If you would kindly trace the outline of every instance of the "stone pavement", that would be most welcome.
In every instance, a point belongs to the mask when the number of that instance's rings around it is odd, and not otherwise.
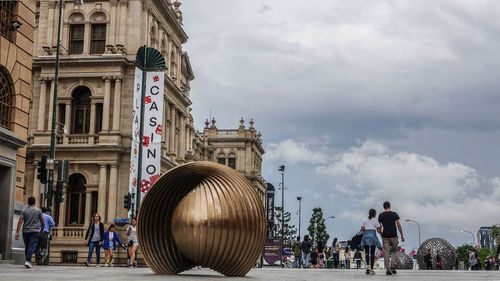
[[[102,281],[153,280],[215,280],[219,281],[224,280],[295,280],[335,280],[344,281],[353,280],[395,280],[426,281],[443,280],[464,281],[487,280],[500,280],[500,271],[406,271],[401,271],[395,276],[385,276],[384,271],[377,271],[375,276],[364,275],[364,271],[360,270],[303,269],[281,269],[277,267],[256,268],[251,270],[246,278],[228,278],[208,269],[194,269],[178,275],[168,276],[155,275],[147,268],[127,268],[123,267],[105,268],[65,266],[34,266],[31,270],[19,265],[0,265],[0,280],[24,280],[28,281],[55,280],[69,280],[73,281],[82,280]]]

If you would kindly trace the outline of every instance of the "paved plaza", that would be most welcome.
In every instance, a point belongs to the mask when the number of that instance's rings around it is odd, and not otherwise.
[[[464,281],[485,280],[500,280],[500,271],[480,271],[476,272],[466,271],[401,271],[395,276],[385,276],[384,271],[376,271],[376,276],[371,276],[365,275],[363,270],[339,270],[317,269],[304,270],[292,269],[282,269],[275,267],[256,268],[251,270],[245,278],[228,278],[208,269],[202,269],[200,270],[194,269],[175,276],[164,276],[154,275],[149,268],[127,268],[123,267],[105,268],[88,268],[81,266],[61,266],[37,267],[35,266],[31,269],[27,269],[22,266],[16,265],[0,265],[0,280],[20,280],[27,281],[34,280],[38,281],[43,280],[70,280],[74,281],[81,280],[103,281],[150,280],[234,280],[337,280],[341,281],[354,280],[388,280],[392,279],[397,280],[427,281],[442,280]]]

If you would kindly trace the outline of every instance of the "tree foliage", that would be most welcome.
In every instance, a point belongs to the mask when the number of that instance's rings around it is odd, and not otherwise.
[[[500,227],[496,225],[493,225],[491,231],[491,236],[495,239],[497,238],[500,233]]]
[[[321,208],[315,208],[314,207],[312,216],[310,220],[310,224],[308,228],[307,229],[309,233],[309,235],[313,243],[314,248],[315,247],[316,247],[321,241],[322,245],[327,245],[327,242],[330,236],[329,235],[326,230],[325,219],[323,216],[323,212]]]
[[[469,249],[474,251],[474,247],[473,246],[468,244],[463,244],[465,245],[460,246],[456,249],[458,254],[458,259],[464,263],[466,268],[469,268],[470,265],[469,260],[469,252],[468,254]]]
[[[284,247],[291,247],[293,243],[296,239],[297,229],[296,231],[295,225],[290,225],[291,216],[290,212],[285,211],[284,214],[284,226],[283,241]],[[282,208],[280,207],[275,207],[275,216],[276,222],[274,225],[274,230],[275,236],[280,237],[281,235],[281,230],[282,220],[281,222],[282,214]]]

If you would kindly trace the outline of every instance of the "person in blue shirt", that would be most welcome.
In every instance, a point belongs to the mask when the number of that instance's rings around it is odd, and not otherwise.
[[[103,247],[105,254],[105,267],[109,266],[113,267],[112,263],[114,252],[115,249],[116,251],[116,243],[118,243],[122,248],[126,249],[127,248],[123,245],[115,231],[115,226],[116,225],[112,224],[109,226],[109,230],[104,233],[104,240]],[[109,257],[109,264],[108,261],[108,255]]]
[[[36,261],[38,265],[41,265],[43,259],[47,254],[48,241],[50,238],[50,231],[51,227],[55,226],[55,223],[52,217],[48,214],[48,210],[45,206],[41,208],[42,213],[42,217],[44,221],[43,232],[43,234],[39,236],[39,241],[38,241],[35,253],[36,255]],[[41,233],[41,226],[39,226]]]

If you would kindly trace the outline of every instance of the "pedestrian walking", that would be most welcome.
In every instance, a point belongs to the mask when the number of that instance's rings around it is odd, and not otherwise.
[[[104,234],[104,238],[103,247],[105,254],[104,261],[105,267],[109,266],[112,267],[113,265],[112,263],[114,255],[114,250],[116,250],[116,243],[118,243],[122,248],[126,249],[127,248],[123,245],[115,231],[115,225],[111,224],[108,229]],[[108,256],[109,258],[109,263],[108,260]]]
[[[361,246],[365,248],[366,264],[366,274],[375,275],[374,269],[375,255],[375,251],[377,247],[381,249],[381,245],[379,240],[377,237],[377,232],[380,233],[381,231],[381,226],[379,222],[376,218],[376,209],[370,209],[368,214],[368,218],[363,223],[361,229],[363,236],[361,242]]]
[[[317,248],[313,248],[310,254],[310,264],[311,262],[310,268],[317,268],[318,266],[318,256],[319,258],[318,250]]]
[[[441,270],[442,268],[442,262],[441,251],[439,250],[437,250],[436,257],[436,268],[437,270]]]
[[[295,259],[294,260],[294,268],[299,268],[301,267],[302,249],[302,245],[300,240],[300,236],[297,236],[297,240],[293,243],[292,248],[294,255]]]
[[[89,246],[88,258],[84,263],[85,266],[89,266],[92,256],[94,249],[96,253],[96,266],[100,268],[100,250],[103,243],[104,237],[104,226],[98,213],[95,213],[92,218],[92,221],[89,226],[85,236],[85,244]]]
[[[127,230],[128,242],[127,244],[128,248],[128,252],[130,259],[129,264],[128,262],[129,267],[131,266],[136,267],[137,263],[135,259],[136,257],[136,252],[139,245],[137,238],[136,228],[137,220],[136,218],[131,218],[130,224],[128,229]]]
[[[324,246],[323,242],[318,242],[318,248],[317,246],[318,254],[318,266],[319,268],[323,268],[324,266],[324,259],[325,255],[324,254],[324,250],[325,246]]]
[[[382,236],[384,256],[384,264],[386,271],[386,275],[392,275],[397,273],[395,267],[396,260],[396,256],[398,249],[398,241],[397,230],[399,230],[401,237],[401,241],[404,242],[405,241],[401,226],[399,220],[400,218],[396,212],[391,211],[391,204],[387,201],[383,203],[384,212],[380,213],[378,220],[382,226]]]
[[[475,252],[473,250],[469,249],[469,260],[470,270],[475,270],[476,268],[476,264],[477,260],[475,256]]]
[[[424,255],[424,260],[426,265],[426,269],[428,270],[432,270],[433,269],[432,265],[433,261],[431,248],[430,250],[429,248],[426,255]]]
[[[338,239],[335,237],[332,243],[332,244],[331,248],[334,265],[334,268],[338,268],[339,264],[339,260],[340,256],[339,257],[340,251],[340,243],[338,243]]]
[[[34,197],[28,197],[28,207],[23,210],[20,217],[18,222],[15,237],[17,241],[19,238],[19,233],[22,225],[22,234],[25,247],[25,268],[32,268],[31,260],[37,246],[40,235],[43,233],[45,226],[41,210],[35,207],[36,201]]]
[[[362,254],[361,253],[359,249],[356,249],[356,253],[355,251],[353,260],[356,264],[357,269],[360,269],[361,267]]]
[[[345,267],[346,269],[350,269],[350,262],[351,254],[348,247],[347,246],[344,252],[345,263]]]
[[[304,238],[304,240],[302,242],[302,255],[304,268],[309,268],[310,264],[310,254],[312,243],[313,242],[309,239],[309,235],[305,235]]]
[[[42,228],[40,224],[40,230],[44,229],[43,230],[43,233],[41,232],[35,252],[35,254],[37,265],[41,265],[42,263],[43,257],[44,259],[47,254],[47,252],[48,242],[50,238],[50,231],[51,227],[55,226],[55,223],[53,219],[48,213],[48,208],[44,207],[41,208],[42,213],[42,217],[44,222],[44,228]]]

